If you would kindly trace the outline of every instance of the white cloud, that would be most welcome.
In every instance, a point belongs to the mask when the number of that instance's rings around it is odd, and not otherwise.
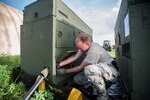
[[[94,2],[90,5],[91,4],[86,5],[82,5],[78,4],[82,1],[78,0],[76,1],[78,2],[75,2],[76,0],[73,2],[71,2],[67,4],[76,14],[92,28],[93,32],[93,40],[98,43],[102,45],[104,39],[105,40],[110,40],[112,45],[113,43],[114,45],[114,29],[115,23],[118,13],[121,1],[122,0],[117,0],[116,4],[115,5],[111,7],[107,7],[103,8],[96,6],[93,5],[96,4],[97,0],[93,1]]]

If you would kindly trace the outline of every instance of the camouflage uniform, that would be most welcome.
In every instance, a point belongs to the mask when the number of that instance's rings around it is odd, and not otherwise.
[[[84,72],[81,72],[74,77],[74,82],[81,85],[85,85],[89,83],[88,82],[92,84],[98,91],[98,95],[101,96],[106,96],[107,94],[106,89],[105,82],[110,82],[115,80],[116,78],[117,80],[118,72],[111,63],[114,59],[99,45],[95,43],[92,43],[89,49],[86,53],[86,57],[85,57],[84,61],[89,63],[91,65],[89,65],[84,68]]]

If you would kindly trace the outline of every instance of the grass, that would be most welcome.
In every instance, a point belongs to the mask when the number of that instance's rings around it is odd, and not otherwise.
[[[16,83],[13,81],[12,76],[13,72],[12,74],[13,69],[19,66],[20,66],[20,56],[11,56],[4,54],[0,54],[0,100],[22,100],[22,96],[24,95],[25,91],[25,86],[22,82]]]
[[[11,56],[4,54],[0,54],[0,100],[22,100],[22,98],[25,94],[27,92],[25,88],[25,85],[20,81],[19,83],[15,82],[12,78],[13,78],[13,69],[19,66],[20,66],[20,58],[19,54],[18,56]],[[53,93],[49,92],[48,90],[44,89],[43,91],[39,91],[34,93],[32,99],[33,100],[53,100]]]
[[[115,58],[115,49],[112,49],[111,52],[107,52],[114,58]]]

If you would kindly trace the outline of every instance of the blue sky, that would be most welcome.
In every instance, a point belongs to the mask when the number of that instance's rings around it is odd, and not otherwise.
[[[115,23],[118,13],[121,1],[122,0],[63,0],[65,4],[71,8],[78,16],[90,26],[93,30],[93,40],[98,43],[102,45],[103,41],[107,39],[108,40],[110,40],[113,45],[114,43],[114,29]],[[0,1],[4,3],[20,10],[23,10],[25,6],[37,0],[0,0]]]
[[[2,2],[8,5],[18,9],[21,10],[23,10],[25,6],[37,0],[0,0]]]
[[[99,7],[102,8],[113,7],[111,6],[115,5],[118,0],[88,0],[90,1],[84,0],[63,0],[65,3],[69,5],[74,4],[74,6],[78,7],[79,6],[85,5],[90,7],[91,6],[99,8]],[[0,1],[4,3],[20,10],[23,10],[25,6],[31,3],[37,1],[35,0],[0,0]]]
[[[74,4],[74,6],[85,6],[85,4],[88,8],[88,6],[91,7],[92,6],[98,8],[104,8],[111,7],[116,4],[116,2],[119,0],[63,0],[66,4],[70,4],[68,5]]]

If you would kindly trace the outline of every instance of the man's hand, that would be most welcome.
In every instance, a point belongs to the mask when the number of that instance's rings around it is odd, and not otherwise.
[[[58,69],[57,70],[57,75],[62,75],[66,74],[66,70],[64,68],[60,68]]]

